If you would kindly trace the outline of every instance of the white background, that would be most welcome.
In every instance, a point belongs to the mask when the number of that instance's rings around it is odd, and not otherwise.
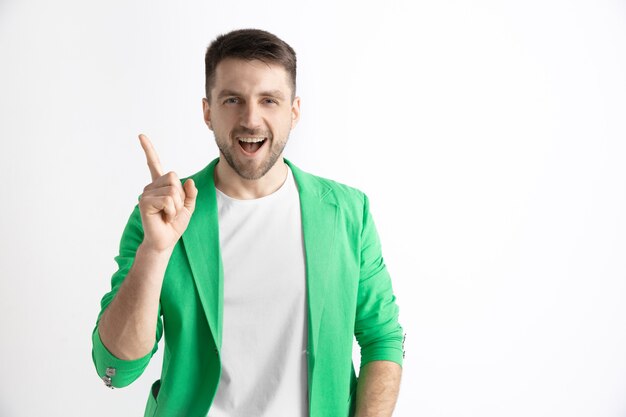
[[[0,2],[0,165],[2,174],[0,272],[0,416],[139,416],[143,411],[150,384],[160,373],[161,349],[143,376],[129,388],[109,391],[97,377],[91,361],[91,335],[103,293],[107,292],[123,226],[150,176],[136,135],[142,131],[152,138],[165,169],[186,176],[196,172],[217,155],[213,137],[202,121],[201,100],[204,89],[203,59],[206,46],[217,35],[235,28],[258,27],[272,31],[292,45],[298,53],[298,93],[302,98],[302,121],[292,134],[285,156],[307,171],[355,186],[369,194],[407,335],[404,375],[396,416],[524,416],[626,416],[626,7],[625,1],[546,1],[316,2],[303,6],[294,1],[170,2],[4,0]]]

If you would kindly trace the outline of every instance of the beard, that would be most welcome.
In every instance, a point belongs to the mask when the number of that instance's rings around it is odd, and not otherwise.
[[[215,140],[220,152],[230,167],[242,178],[248,180],[257,180],[261,178],[274,166],[278,159],[282,154],[288,140],[289,134],[282,140],[276,140],[270,132],[264,132],[240,129],[232,133],[228,139],[224,140],[219,138],[214,131]],[[261,151],[267,153],[260,161],[238,158],[238,149],[234,148],[240,146],[236,137],[241,135],[258,136],[262,136],[267,138],[263,146],[268,148]]]

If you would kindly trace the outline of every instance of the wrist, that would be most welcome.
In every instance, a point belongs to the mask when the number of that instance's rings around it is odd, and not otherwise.
[[[164,248],[156,248],[143,241],[137,249],[136,258],[144,258],[157,263],[163,262],[167,263],[173,251],[174,247]]]

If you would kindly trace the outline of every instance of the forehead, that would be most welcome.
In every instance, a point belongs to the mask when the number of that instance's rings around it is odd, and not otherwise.
[[[215,76],[215,83],[213,89],[218,95],[221,90],[226,89],[250,94],[255,92],[271,90],[279,90],[283,92],[287,95],[290,90],[288,73],[282,65],[278,64],[263,62],[259,60],[246,60],[234,58],[226,58],[219,62],[216,67]]]

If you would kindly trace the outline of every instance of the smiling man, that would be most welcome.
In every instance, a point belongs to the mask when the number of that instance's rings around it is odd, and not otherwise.
[[[366,196],[356,189],[303,172],[282,156],[290,133],[300,119],[300,98],[296,96],[296,55],[290,46],[267,31],[249,29],[230,32],[213,40],[206,53],[206,97],[202,101],[205,124],[213,131],[220,154],[201,171],[182,180],[173,172],[164,173],[154,148],[145,134],[138,137],[145,152],[152,180],[144,189],[122,235],[111,291],[103,297],[97,323],[92,335],[94,365],[108,387],[124,387],[140,377],[163,336],[165,340],[161,378],[152,385],[144,416],[277,417],[391,416],[398,395],[403,355],[403,333],[398,321],[398,311]],[[354,336],[362,349],[358,380],[351,360]]]

